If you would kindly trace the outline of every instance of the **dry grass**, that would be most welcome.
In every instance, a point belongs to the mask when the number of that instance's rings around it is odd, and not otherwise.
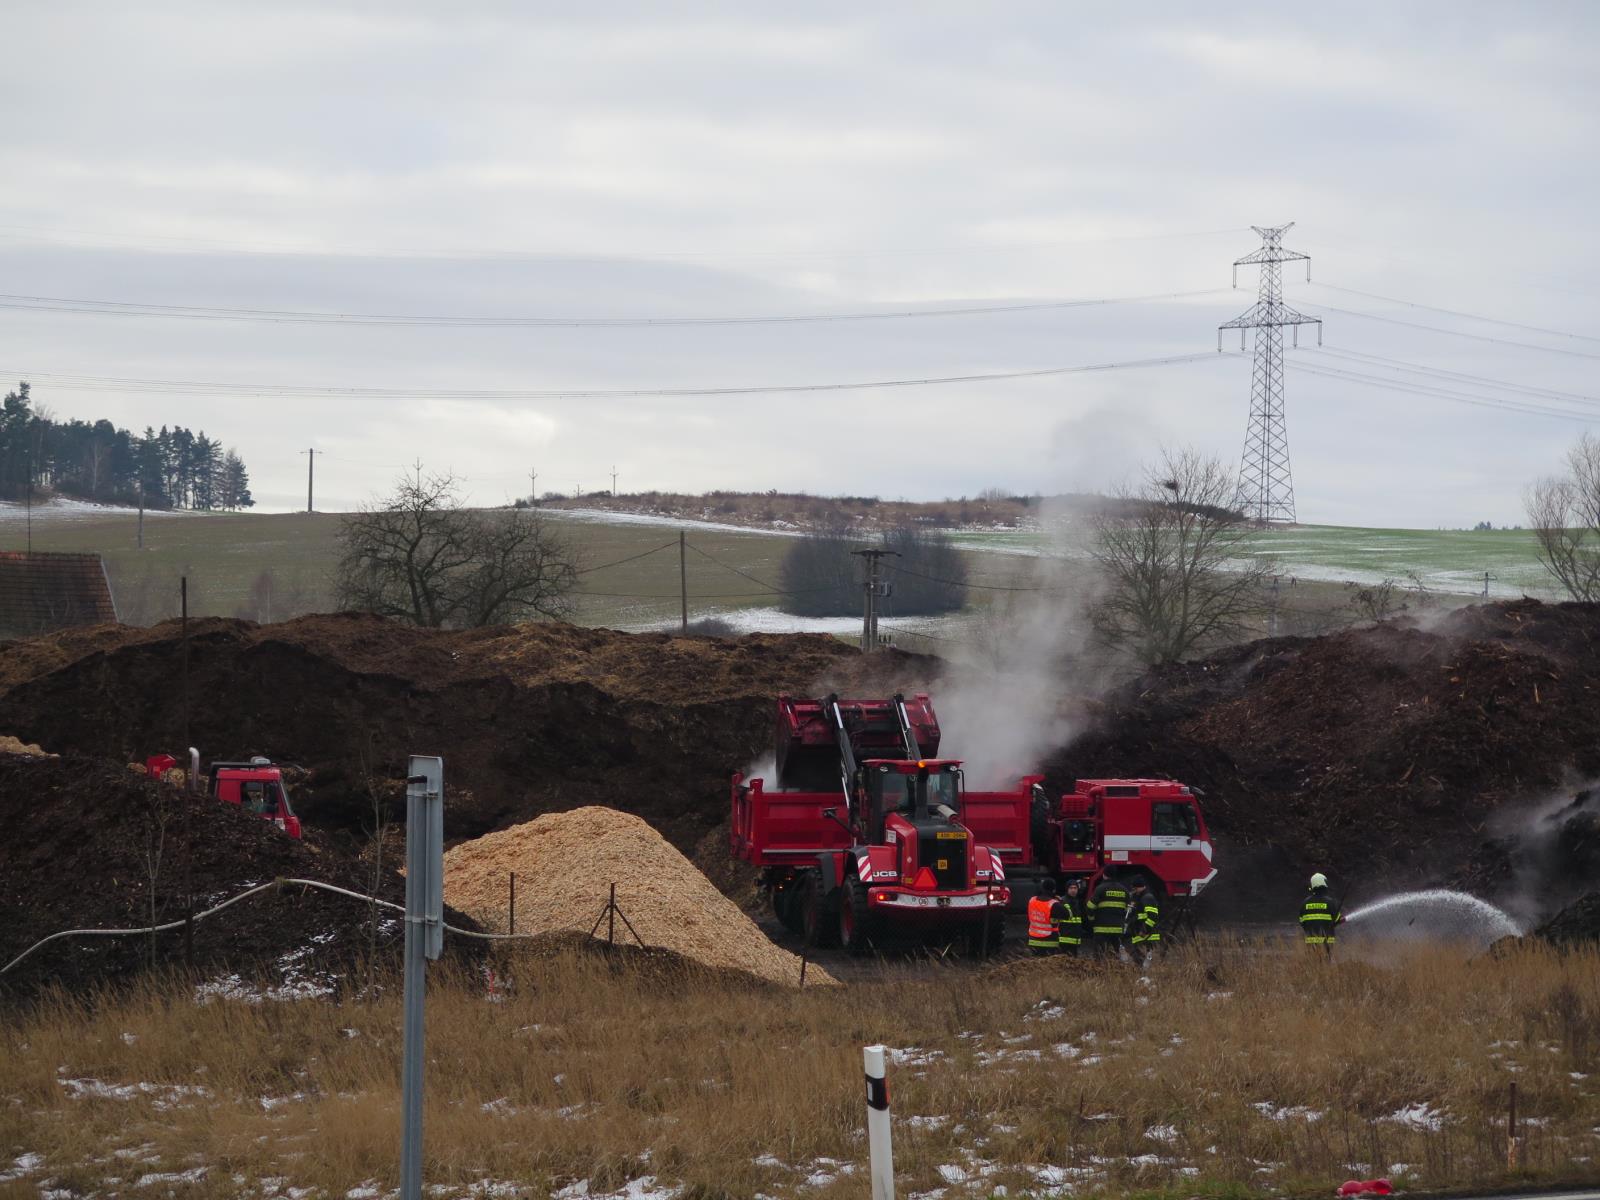
[[[1422,1188],[1507,1183],[1503,1118],[1508,1083],[1517,1081],[1527,1137],[1520,1180],[1562,1182],[1600,1178],[1600,956],[1529,949],[1468,963],[1441,952],[1391,967],[1315,961],[1254,948],[1175,953],[1141,981],[1136,972],[1048,962],[911,982],[886,969],[883,981],[813,992],[745,985],[661,964],[624,967],[575,951],[506,960],[519,985],[507,999],[490,1003],[477,980],[438,980],[429,1001],[428,1179],[461,1196],[482,1180],[506,1182],[505,1194],[541,1196],[581,1179],[595,1196],[647,1175],[684,1188],[683,1197],[854,1196],[865,1193],[860,1045],[880,1040],[907,1053],[892,1071],[900,1192],[1045,1194],[1064,1179],[1075,1192],[1222,1196],[1271,1191],[1322,1194],[1351,1174],[1401,1173]],[[400,997],[390,992],[375,1003],[194,1003],[188,990],[174,984],[87,1005],[59,999],[8,1020],[0,1043],[0,1176],[24,1152],[43,1156],[34,1171],[0,1186],[0,1196],[33,1195],[45,1179],[81,1194],[266,1196],[293,1185],[335,1198],[365,1185],[384,1193],[395,1185]],[[1395,1118],[1416,1104],[1439,1116],[1438,1128]],[[78,1094],[98,1086],[148,1085],[129,1096]],[[193,1183],[139,1178],[206,1167]]]

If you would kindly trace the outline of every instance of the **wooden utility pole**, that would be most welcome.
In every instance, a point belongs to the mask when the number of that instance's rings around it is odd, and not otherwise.
[[[688,613],[686,571],[686,532],[680,529],[680,587],[681,609],[681,631],[686,633],[688,625]]]
[[[617,486],[618,474],[615,463],[611,471],[612,485],[611,494],[613,498],[617,496]]]
[[[313,512],[314,457],[317,451],[314,447],[302,452],[308,455],[308,471],[307,514]]]
[[[138,514],[137,537],[137,549],[143,550],[144,498],[144,480],[141,472],[138,488]]]
[[[534,506],[538,506],[537,477],[536,469],[530,467],[530,503]]]
[[[867,653],[876,649],[878,644],[878,599],[889,594],[889,584],[879,582],[880,559],[886,555],[899,557],[899,552],[877,549],[852,551],[866,560],[866,578],[863,585],[864,596],[863,628],[860,651]]]

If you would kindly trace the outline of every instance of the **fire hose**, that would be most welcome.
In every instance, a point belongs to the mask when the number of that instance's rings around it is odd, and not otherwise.
[[[402,905],[321,881],[301,878],[281,877],[270,882],[254,886],[203,911],[184,918],[146,927],[110,929],[69,929],[52,934],[34,943],[0,968],[0,975],[7,973],[40,948],[57,940],[72,937],[115,937],[154,934],[182,928],[191,922],[198,922],[217,914],[239,902],[285,885],[297,885],[319,889],[404,913],[405,909]],[[464,929],[445,923],[445,930],[462,936],[487,940],[506,940],[537,937],[537,934],[492,933]]]

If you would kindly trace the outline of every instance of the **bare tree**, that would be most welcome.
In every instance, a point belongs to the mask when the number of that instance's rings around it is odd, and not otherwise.
[[[1525,509],[1537,541],[1539,559],[1573,600],[1600,601],[1600,439],[1585,432],[1567,454],[1567,474],[1538,480],[1525,492]]]
[[[1270,561],[1253,553],[1248,543],[1251,526],[1244,516],[1231,507],[1236,491],[1235,477],[1217,460],[1188,450],[1165,452],[1140,485],[1120,490],[1093,518],[1094,537],[1091,552],[1105,577],[1106,590],[1092,613],[1101,635],[1150,664],[1176,661],[1204,645],[1238,634],[1264,609],[1263,584],[1273,568]]]
[[[570,610],[570,593],[577,580],[576,555],[539,512],[527,509],[489,512],[467,510],[460,506],[458,481],[452,476],[419,473],[403,478],[392,495],[346,518],[341,529],[343,551],[336,575],[337,597],[343,609],[368,611],[429,627],[483,626],[539,616],[561,617]]]

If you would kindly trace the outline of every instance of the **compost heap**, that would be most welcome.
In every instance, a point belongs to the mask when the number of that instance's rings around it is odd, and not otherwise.
[[[1548,795],[1571,778],[1600,776],[1600,605],[1524,601],[1464,608],[1426,627],[1402,619],[1313,638],[1293,637],[1258,641],[1153,671],[1106,701],[1086,734],[1047,763],[1051,781],[1136,774],[1174,777],[1203,790],[1207,821],[1223,840],[1216,900],[1237,897],[1242,916],[1292,912],[1309,870],[1329,871],[1360,888],[1386,880],[1414,887],[1426,882],[1469,883],[1468,864],[1482,851],[1504,855],[1485,825],[1492,816]]]
[[[156,923],[183,919],[189,893],[198,912],[260,883],[283,877],[315,879],[367,894],[373,883],[373,867],[322,843],[292,840],[274,825],[235,806],[158,784],[115,763],[72,756],[42,758],[0,754],[0,817],[7,833],[0,841],[0,966],[46,936],[67,929],[143,927],[151,924],[152,871]],[[311,995],[333,986],[368,949],[372,928],[370,904],[318,890],[292,886],[261,893],[193,926],[193,967],[213,979],[236,973],[244,979]],[[24,995],[52,982],[72,991],[129,978],[153,964],[164,971],[184,966],[184,936],[182,930],[149,936],[66,938],[35,951],[0,979],[0,992]],[[395,962],[403,933],[401,914],[382,910],[377,924],[379,960]],[[385,870],[377,889],[383,899],[404,902],[404,880]]]
[[[798,984],[801,959],[777,947],[691,863],[640,818],[608,808],[588,807],[549,815],[456,846],[445,854],[444,892],[446,901],[494,931],[507,929],[510,875],[516,874],[516,931],[532,935],[577,931],[632,942],[629,925],[645,946],[667,949],[709,967],[737,969],[776,983]],[[602,919],[614,883],[619,917]],[[835,982],[813,965],[807,970],[807,982]]]
[[[373,789],[395,796],[410,753],[442,754],[446,761],[446,835],[467,838],[545,813],[592,803],[624,808],[645,817],[681,848],[689,849],[727,816],[729,775],[770,749],[776,694],[837,690],[878,695],[926,684],[939,670],[939,660],[891,651],[866,657],[834,638],[818,635],[756,635],[719,639],[535,624],[462,631],[423,629],[366,615],[342,614],[261,626],[243,620],[191,620],[188,737],[207,761],[265,755],[309,771],[293,799],[307,824],[357,835],[371,823]],[[137,762],[161,750],[183,757],[182,641],[177,621],[149,628],[93,627],[0,644],[0,728],[59,750]]]

